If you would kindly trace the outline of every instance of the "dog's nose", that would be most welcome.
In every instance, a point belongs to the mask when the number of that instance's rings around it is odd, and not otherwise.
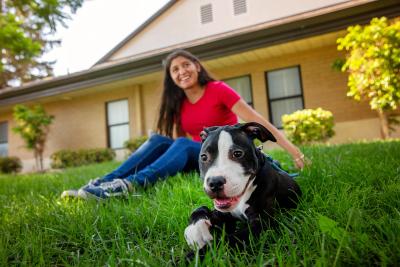
[[[226,182],[226,179],[224,177],[220,176],[216,176],[214,177],[209,177],[208,180],[208,185],[211,191],[215,193],[221,191],[222,191],[223,187]]]

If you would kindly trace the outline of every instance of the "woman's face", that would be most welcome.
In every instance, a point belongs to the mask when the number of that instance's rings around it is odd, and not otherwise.
[[[193,87],[198,85],[198,77],[200,69],[200,65],[182,56],[178,56],[171,61],[171,64],[169,69],[171,77],[176,85],[182,89],[189,89]]]

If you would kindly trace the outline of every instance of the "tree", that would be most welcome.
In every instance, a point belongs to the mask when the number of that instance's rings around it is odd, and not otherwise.
[[[53,75],[52,68],[53,62],[41,61],[40,58],[43,54],[51,49],[54,45],[59,43],[59,40],[52,40],[50,35],[54,33],[59,25],[66,27],[65,21],[70,18],[66,12],[68,7],[73,14],[82,4],[83,0],[0,0],[0,89],[6,87],[28,81],[39,79]]]
[[[43,154],[45,146],[47,135],[49,131],[49,126],[52,122],[55,116],[48,115],[42,106],[38,105],[35,106],[31,109],[23,105],[16,105],[13,110],[13,114],[16,125],[13,129],[14,132],[19,134],[24,141],[27,149],[33,150],[37,169],[41,171],[43,170]]]
[[[391,111],[397,110],[400,104],[400,20],[393,20],[391,23],[386,17],[372,19],[369,25],[363,26],[358,25],[349,27],[348,32],[346,36],[337,40],[339,51],[343,50],[347,50],[346,59],[340,70],[349,72],[348,84],[349,90],[347,95],[358,101],[363,100],[369,101],[371,109],[377,111],[380,119],[382,137],[385,139],[389,137],[389,126],[390,119],[389,115]]]

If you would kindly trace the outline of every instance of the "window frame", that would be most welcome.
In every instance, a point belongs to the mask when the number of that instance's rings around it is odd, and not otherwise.
[[[118,99],[110,101],[106,101],[105,104],[105,108],[106,126],[107,146],[109,148],[114,149],[112,150],[124,149],[123,145],[122,147],[111,148],[111,128],[115,126],[128,125],[128,130],[129,138],[131,135],[130,130],[131,130],[129,126],[130,126],[130,120],[129,99],[127,98],[120,98],[122,99]],[[109,124],[108,108],[108,104],[116,102],[124,101],[124,99],[127,103],[128,111],[128,121],[125,123],[118,123],[110,125]]]
[[[253,86],[251,76],[250,74],[246,74],[244,75],[236,76],[223,79],[222,81],[232,88],[235,92],[239,94],[243,100],[245,100],[244,97],[240,95],[238,91],[234,88],[233,88],[225,81],[230,80],[241,78],[248,77],[249,79],[250,91],[251,103],[244,101],[252,107],[254,108],[254,103],[253,90]]]
[[[8,133],[9,125],[8,121],[0,121],[0,124],[5,124],[6,126],[6,136],[4,137],[6,137],[5,141],[7,142],[2,142],[0,138],[0,144],[5,144],[7,145],[7,149],[5,155],[3,156],[8,156],[9,152],[9,142]],[[1,154],[0,157],[2,156]]]
[[[293,66],[289,66],[265,71],[264,76],[265,74],[266,93],[267,97],[269,121],[276,127],[279,129],[283,129],[283,127],[279,127],[274,124],[273,119],[272,102],[290,99],[300,98],[302,103],[302,107],[304,110],[305,106],[304,94],[303,85],[301,67],[300,65],[291,65]],[[285,97],[280,97],[272,99],[270,97],[270,90],[268,80],[268,73],[270,72],[288,69],[292,69],[290,68],[297,68],[299,76],[300,94],[287,96]]]

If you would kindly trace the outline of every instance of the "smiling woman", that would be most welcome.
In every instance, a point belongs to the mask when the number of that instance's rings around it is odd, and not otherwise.
[[[201,94],[197,93],[192,96],[190,91],[186,92],[186,90],[193,89],[198,85],[198,78],[200,70],[199,64],[191,61],[185,57],[179,56],[171,63],[170,70],[170,74],[175,84],[183,90],[184,90],[186,95],[188,95],[188,98],[191,103],[195,103],[202,95],[203,92],[197,90]]]

